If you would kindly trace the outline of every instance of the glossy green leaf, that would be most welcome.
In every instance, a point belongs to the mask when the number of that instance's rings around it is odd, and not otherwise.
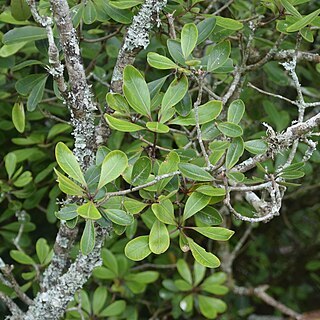
[[[190,269],[188,265],[185,260],[181,259],[180,258],[177,262],[177,269],[181,277],[185,280],[190,284],[192,284],[192,277]]]
[[[55,213],[56,217],[61,220],[71,220],[77,217],[78,215],[77,210],[78,206],[75,204],[68,204],[60,209],[59,211]]]
[[[174,61],[182,65],[185,65],[185,60],[182,51],[181,47],[181,43],[179,41],[171,39],[169,39],[168,38],[167,43],[168,50],[170,54]]]
[[[134,132],[142,130],[146,129],[145,128],[139,125],[120,119],[118,119],[107,114],[105,114],[105,118],[107,122],[113,130],[114,129],[123,132]]]
[[[217,313],[222,313],[226,311],[227,307],[227,306],[222,300],[202,295],[198,295],[199,306],[201,314],[204,316],[208,319],[214,319],[217,317]]]
[[[137,160],[133,166],[132,170],[131,179],[131,183],[132,185],[136,185],[143,184],[148,178],[151,172],[152,166],[150,158],[146,157],[142,157]]]
[[[238,161],[242,155],[244,151],[244,145],[243,141],[241,137],[239,137],[233,139],[227,151],[226,158],[226,165],[227,169],[231,169]]]
[[[242,135],[243,133],[243,132],[242,128],[238,125],[234,123],[230,122],[220,122],[222,123],[218,123],[217,126],[220,132],[229,137],[238,137]]]
[[[183,220],[185,220],[191,217],[202,209],[206,206],[207,206],[210,201],[211,197],[201,194],[202,193],[193,192],[189,198],[188,198],[184,209],[183,216]]]
[[[204,207],[201,211],[197,213],[196,218],[198,222],[199,220],[202,224],[207,225],[218,225],[222,223],[223,221],[223,219],[218,210],[210,206]]]
[[[154,214],[157,218],[160,221],[166,224],[176,225],[174,214],[174,209],[172,203],[169,199],[165,199],[165,200],[160,201],[160,203],[153,203],[151,207]]]
[[[106,102],[107,102],[109,107],[116,111],[118,111],[125,114],[129,114],[130,112],[129,106],[125,98],[121,95],[117,93],[113,93],[109,92],[106,96]]]
[[[181,34],[181,46],[183,55],[186,60],[195,47],[197,42],[198,36],[198,30],[195,24],[193,23],[188,23],[183,26]]]
[[[220,266],[220,262],[218,258],[213,254],[207,251],[196,243],[190,238],[188,238],[188,243],[192,254],[196,261],[206,267],[211,268],[216,268]]]
[[[72,129],[71,125],[64,123],[60,123],[53,125],[50,129],[48,133],[47,139],[51,139],[60,134],[66,132],[71,131]]]
[[[235,30],[235,31],[239,30],[243,28],[243,24],[240,22],[236,20],[230,18],[226,18],[221,16],[215,16],[216,20],[216,24],[221,27],[225,29],[231,30]]]
[[[43,81],[43,79],[47,78],[47,74],[31,74],[20,79],[16,82],[15,87],[17,91],[20,95],[28,95],[34,88],[38,83]]]
[[[86,185],[86,181],[85,180],[79,164],[76,158],[72,152],[63,142],[60,142],[56,145],[55,152],[56,159],[61,169],[71,177],[82,184],[82,185]]]
[[[306,174],[302,171],[298,171],[299,170],[295,171],[289,171],[281,173],[281,177],[285,179],[298,179],[304,176]]]
[[[150,131],[158,133],[168,133],[170,130],[170,128],[166,125],[162,123],[158,122],[148,122],[147,121],[146,126]]]
[[[129,24],[132,22],[133,12],[132,14],[131,10],[123,9],[119,9],[117,8],[113,5],[111,5],[109,0],[105,0],[101,3],[103,3],[103,8],[104,10],[107,14],[109,16],[114,20],[120,23],[125,24]]]
[[[14,18],[19,21],[24,21],[28,19],[31,15],[31,12],[29,6],[25,0],[11,0],[11,6],[10,4],[11,13]]]
[[[181,300],[179,305],[182,310],[187,313],[191,312],[193,309],[193,294],[189,294]]]
[[[43,97],[44,92],[47,79],[47,77],[45,77],[45,78],[38,82],[31,91],[27,101],[27,110],[31,112],[34,111],[37,106],[41,101]]]
[[[106,300],[108,295],[108,291],[106,287],[100,286],[94,291],[93,297],[92,304],[93,313],[96,315],[100,314],[99,313],[102,309],[106,302]]]
[[[245,106],[242,100],[240,99],[236,99],[238,100],[234,100],[230,105],[228,109],[227,117],[227,121],[233,123],[238,124],[241,120],[244,114],[245,108]]]
[[[128,242],[126,246],[125,247],[125,255],[130,259],[135,261],[139,261],[142,260],[148,256],[151,252],[150,248],[149,247],[149,236],[140,236]]]
[[[18,102],[14,104],[12,111],[12,120],[14,125],[18,132],[23,133],[25,128],[25,114],[24,107],[22,102]]]
[[[203,279],[204,279],[206,272],[206,267],[205,267],[197,262],[196,260],[194,263],[193,273],[194,281],[194,286],[198,286],[199,282],[200,284]]]
[[[179,289],[179,291],[185,292],[187,291],[191,291],[192,289],[192,285],[187,282],[187,281],[180,279],[174,281],[174,285]]]
[[[80,248],[83,255],[87,255],[93,250],[95,243],[95,232],[94,223],[92,220],[88,219],[87,221],[86,219],[85,227],[81,237],[80,244]]]
[[[29,171],[25,171],[17,178],[15,180],[13,184],[17,187],[23,187],[25,186],[32,181],[32,173]]]
[[[246,141],[244,144],[244,148],[251,153],[256,154],[262,154],[266,152],[268,148],[268,146],[266,142],[260,139],[256,139],[258,140],[254,140]]]
[[[9,57],[13,55],[19,51],[21,49],[28,43],[26,42],[17,42],[19,43],[15,43],[8,45],[3,45],[0,49],[0,57],[5,58]]]
[[[320,9],[317,10],[313,12],[308,15],[301,18],[296,22],[288,27],[287,30],[287,32],[295,32],[302,29],[303,28],[311,23],[320,13]]]
[[[200,233],[206,237],[214,240],[221,241],[225,241],[229,240],[234,233],[234,231],[225,228],[219,227],[192,227],[192,229]]]
[[[176,78],[172,81],[165,93],[163,98],[160,113],[161,115],[180,101],[182,100],[186,93],[188,89],[188,80],[187,78],[184,74],[180,79]]]
[[[229,41],[225,41],[218,44],[214,47],[209,55],[207,65],[207,72],[211,72],[220,67],[226,62],[230,55],[231,51],[231,45]]]
[[[189,163],[179,163],[178,167],[182,174],[187,178],[191,179],[195,181],[212,181],[213,179],[213,177],[204,169],[196,165]]]
[[[132,224],[134,220],[134,219],[132,215],[122,210],[118,209],[108,209],[104,210],[105,215],[114,223],[123,226],[127,226]]]
[[[156,220],[153,225],[150,232],[149,239],[149,247],[152,252],[156,254],[160,254],[165,252],[169,247],[170,243],[170,239],[168,230],[164,223],[163,223],[158,220]]]
[[[127,65],[124,70],[123,77],[123,91],[126,98],[131,107],[137,112],[143,115],[148,116],[150,115],[150,111],[151,103],[149,90],[146,82],[144,78],[138,70],[134,67],[130,65]]]
[[[102,163],[100,177],[97,189],[101,189],[103,186],[119,177],[124,171],[128,165],[128,161],[127,157],[125,153],[119,150],[116,150],[112,151],[107,155]]]
[[[301,15],[298,11],[292,4],[289,0],[280,0],[280,2],[282,5],[286,10],[287,11],[297,18],[301,18]]]
[[[11,258],[21,264],[32,265],[36,264],[35,263],[33,259],[29,256],[23,252],[16,250],[11,250],[10,253]]]
[[[224,283],[227,279],[227,277],[226,273],[222,272],[216,272],[214,273],[204,280],[203,285],[208,286],[220,284]]]
[[[166,57],[157,53],[153,52],[149,52],[147,56],[147,60],[150,66],[151,66],[157,69],[163,69],[161,70],[170,69],[174,69],[178,68],[178,64],[177,66],[173,61]]]
[[[178,169],[178,165],[180,161],[180,157],[179,156],[175,151],[171,151],[167,156],[164,162],[162,162],[159,168],[158,175],[161,175],[174,172],[175,171]],[[172,177],[164,179],[158,182],[158,192],[160,192],[169,182],[172,178]]]
[[[214,187],[210,185],[203,185],[199,187],[198,187],[196,191],[201,193],[212,197],[213,196],[217,197],[218,196],[224,196],[226,193],[225,189],[221,188]]]
[[[126,307],[126,302],[123,300],[118,300],[112,303],[102,311],[99,315],[101,317],[114,317],[119,315],[123,313]]]
[[[82,197],[84,193],[84,191],[81,187],[71,180],[62,174],[54,168],[55,174],[56,174],[58,178],[57,181],[58,181],[60,190],[65,193],[69,195],[72,195]]]
[[[143,1],[141,0],[112,0],[114,1],[109,1],[109,4],[114,7],[120,9],[128,9],[143,3]]]
[[[9,31],[5,34],[4,35],[2,39],[3,44],[8,45],[20,42],[34,41],[37,40],[46,39],[47,37],[46,29],[44,28],[33,26],[23,26],[25,27],[15,28]]]
[[[11,152],[7,154],[4,159],[5,161],[5,166],[8,176],[8,177],[10,180],[12,176],[15,171],[17,162],[17,158],[15,154]]]
[[[216,23],[216,19],[214,17],[210,17],[203,20],[199,23],[197,24],[198,34],[197,45],[201,43],[208,38],[213,31],[215,27]]]
[[[216,295],[224,295],[228,293],[229,291],[228,287],[221,285],[202,285],[201,288],[203,291]]]
[[[89,0],[85,3],[83,11],[83,22],[86,24],[92,24],[97,18],[97,12],[94,4],[93,1]]]
[[[43,264],[45,261],[49,253],[50,249],[47,243],[47,240],[43,238],[39,238],[36,243],[36,250],[37,256],[40,262],[40,264]]]
[[[101,218],[101,214],[100,213],[93,202],[91,201],[88,202],[78,207],[77,210],[78,215],[79,215],[84,218],[87,219],[97,220]]]

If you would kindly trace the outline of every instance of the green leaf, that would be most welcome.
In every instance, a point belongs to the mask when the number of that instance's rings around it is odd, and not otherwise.
[[[198,212],[206,206],[207,206],[210,201],[211,197],[201,194],[202,193],[193,192],[189,198],[188,198],[184,209],[183,218],[184,221],[192,216]]]
[[[23,187],[25,186],[32,181],[32,173],[29,171],[25,171],[13,182],[14,186],[19,187]]]
[[[178,169],[178,163],[180,162],[180,158],[178,154],[174,151],[171,151],[167,156],[164,162],[162,162],[159,168],[158,175],[161,175],[174,172],[175,171]],[[169,182],[172,178],[172,177],[168,178],[159,181],[157,192],[160,192]]]
[[[188,23],[183,26],[181,34],[181,46],[183,55],[186,60],[195,47],[197,42],[198,36],[198,30],[195,24],[193,23]]]
[[[223,219],[218,210],[212,207],[208,206],[204,208],[199,212],[197,213],[196,217],[197,221],[199,221],[205,225],[218,225],[222,223],[223,221]]]
[[[118,263],[116,258],[110,250],[103,248],[101,253],[101,257],[103,261],[103,264],[108,268],[116,275],[120,274],[119,273],[119,268]]]
[[[287,32],[295,32],[302,29],[303,28],[311,23],[320,13],[320,9],[317,10],[313,12],[308,15],[301,18],[296,22],[287,28]]]
[[[185,281],[186,280],[179,279],[174,281],[174,285],[180,290],[178,291],[188,292],[186,291],[191,291],[192,289],[192,285]]]
[[[240,99],[236,99],[238,100],[234,100],[230,105],[228,109],[227,120],[229,122],[236,124],[238,124],[241,120],[244,114],[245,108],[244,102]]]
[[[83,13],[83,22],[86,24],[92,24],[97,18],[97,12],[94,4],[91,0],[87,0],[89,1],[86,1],[84,6]]]
[[[82,184],[82,185],[86,185],[86,181],[85,180],[79,164],[76,158],[73,154],[71,150],[62,142],[60,142],[56,145],[55,152],[56,159],[61,169],[71,177]]]
[[[280,0],[280,2],[287,11],[297,18],[301,18],[301,15],[297,10],[290,2],[291,1],[285,0]]]
[[[104,212],[108,218],[109,219],[114,223],[123,226],[127,226],[132,224],[134,220],[133,216],[130,214],[122,210],[118,209],[105,209]]]
[[[216,24],[221,27],[225,29],[231,30],[235,30],[235,31],[239,30],[243,28],[243,24],[240,22],[236,20],[229,18],[227,18],[219,16],[215,16],[216,20]]]
[[[219,227],[192,227],[192,229],[200,233],[206,237],[214,240],[221,241],[225,241],[229,240],[234,233],[234,231],[225,228]]]
[[[121,95],[117,93],[113,93],[109,92],[106,96],[106,102],[107,102],[109,107],[116,111],[126,114],[129,114],[130,112],[129,106],[125,98]]]
[[[148,86],[150,94],[151,99],[155,98],[156,96],[160,91],[163,85],[168,77],[169,76],[164,76],[164,77],[157,79],[148,83]]]
[[[143,184],[148,178],[151,172],[152,166],[150,158],[146,157],[142,157],[137,160],[133,166],[132,170],[131,179],[131,183],[132,185],[136,185]]]
[[[54,168],[54,170],[58,178],[57,181],[58,181],[60,190],[69,195],[77,196],[82,197],[84,193],[84,191],[81,187],[65,176],[58,171]]]
[[[185,60],[182,51],[180,42],[176,40],[170,39],[169,40],[168,38],[167,43],[168,50],[171,56],[174,60],[176,62],[182,65],[185,65]]]
[[[169,247],[170,243],[170,239],[168,230],[164,223],[163,223],[158,220],[156,220],[153,225],[150,232],[149,239],[149,247],[152,252],[156,254],[160,254],[165,252]]]
[[[107,114],[105,114],[105,118],[110,127],[118,131],[125,132],[135,132],[140,130],[144,130],[145,128],[141,126],[124,120],[118,119]]]
[[[215,197],[220,196],[224,196],[226,193],[225,189],[221,188],[214,187],[210,185],[202,185],[196,189],[196,191],[201,193],[212,197],[215,196]]]
[[[78,215],[77,208],[79,207],[75,204],[68,204],[62,208],[57,212],[55,214],[58,219],[63,220],[71,220],[77,217]]]
[[[194,286],[198,286],[199,283],[204,279],[206,271],[206,267],[205,267],[197,262],[196,260],[194,263],[193,273],[194,281]]]
[[[25,114],[24,107],[22,102],[18,102],[14,104],[12,111],[12,121],[15,127],[19,133],[23,133],[25,128]]]
[[[181,259],[180,258],[177,262],[177,269],[182,278],[188,282],[190,284],[192,284],[192,277],[190,269],[188,265],[185,260]]]
[[[88,202],[78,207],[77,210],[78,215],[79,215],[84,218],[87,219],[97,220],[101,218],[101,214],[100,213],[93,202],[91,201]]]
[[[138,5],[144,2],[141,0],[115,0],[113,1],[109,1],[109,4],[114,7],[120,9],[128,9]]]
[[[282,172],[286,172],[298,170],[304,167],[305,163],[303,162],[299,162],[292,164],[286,167],[282,170]]]
[[[147,121],[146,126],[150,131],[158,133],[168,133],[170,130],[170,128],[166,125],[159,122],[148,122]]]
[[[159,273],[155,271],[143,271],[145,272],[141,272],[134,274],[132,273],[126,276],[125,279],[126,280],[135,281],[143,284],[147,284],[155,282],[159,277]]]
[[[184,176],[195,181],[212,181],[213,179],[213,177],[204,169],[196,165],[188,163],[179,163],[178,166],[179,169]]]
[[[16,53],[28,43],[26,42],[18,42],[20,43],[16,43],[8,45],[3,45],[0,49],[0,57],[5,58],[13,55]]]
[[[242,128],[238,125],[234,123],[230,122],[220,122],[222,123],[218,123],[217,126],[220,132],[229,137],[238,137],[242,135],[243,133],[243,132]]]
[[[27,110],[31,112],[34,111],[37,106],[41,101],[43,96],[46,83],[47,79],[47,77],[45,77],[45,78],[38,82],[31,91],[27,101]]]
[[[142,260],[148,256],[151,252],[150,248],[149,247],[149,236],[140,236],[128,242],[126,246],[125,247],[125,255],[130,259],[135,261],[139,261]]]
[[[149,90],[144,78],[138,70],[134,67],[130,65],[127,65],[124,70],[123,77],[123,91],[126,98],[131,107],[137,112],[143,115],[150,117],[150,110],[151,106],[150,95]]]
[[[45,261],[49,253],[50,249],[47,243],[47,240],[43,238],[39,238],[36,243],[36,251],[38,258],[40,262],[40,264],[43,264]]]
[[[188,238],[188,243],[192,254],[196,261],[202,265],[209,268],[216,268],[220,266],[220,262],[218,258],[213,254],[209,252],[205,251],[205,249],[200,246],[196,243],[190,238]]]
[[[4,159],[5,161],[5,166],[8,176],[8,177],[10,180],[12,176],[15,171],[17,162],[17,158],[15,154],[11,152],[7,154]]]
[[[176,223],[174,215],[174,209],[172,203],[169,199],[161,200],[159,204],[155,203],[151,205],[152,210],[154,214],[157,218],[160,221],[166,224],[175,225]]]
[[[226,158],[226,165],[227,169],[231,169],[238,161],[242,155],[244,151],[244,145],[243,141],[241,137],[239,137],[233,139],[227,151]]]
[[[229,291],[228,287],[221,285],[209,285],[211,286],[206,285],[202,285],[201,288],[203,291],[216,295],[224,295],[228,293]]]
[[[37,40],[46,39],[47,37],[46,29],[44,28],[33,26],[23,26],[25,27],[15,28],[9,31],[5,34],[4,35],[2,39],[3,44],[8,45],[17,43],[22,42],[34,41]]]
[[[281,173],[281,177],[285,179],[298,179],[304,176],[306,174],[302,171],[289,171]]]
[[[52,126],[48,133],[47,139],[51,139],[56,136],[62,133],[67,132],[72,130],[72,129],[71,125],[64,123],[59,123]]]
[[[35,263],[33,259],[29,256],[23,252],[16,250],[11,250],[10,253],[11,258],[21,264],[32,265],[36,264]]]
[[[217,315],[217,313],[222,313],[226,311],[227,307],[225,303],[222,300],[202,295],[198,295],[199,306],[201,314],[207,318],[208,319],[215,319]]]
[[[124,171],[128,165],[128,161],[127,157],[125,153],[119,150],[114,150],[109,153],[105,158],[102,164],[100,177],[99,182],[97,189],[101,189],[103,186],[119,177]]]
[[[205,19],[199,23],[197,24],[198,34],[197,45],[198,45],[208,38],[213,31],[215,27],[216,23],[216,19],[214,17],[210,17]]]
[[[268,146],[266,142],[260,139],[256,139],[258,140],[254,140],[246,141],[244,144],[244,148],[251,153],[256,154],[262,154],[266,152],[268,148]]]
[[[16,82],[15,87],[17,91],[20,95],[28,95],[34,88],[39,82],[43,81],[43,79],[47,78],[47,74],[32,74],[22,78]]]
[[[163,70],[168,69],[177,69],[178,67],[178,65],[173,62],[173,61],[166,57],[154,52],[149,52],[147,56],[147,60],[150,66],[154,67],[154,68]]]
[[[211,275],[207,278],[204,280],[203,285],[207,287],[212,286],[210,285],[215,285],[224,283],[227,279],[227,277],[226,273],[222,272],[215,272],[215,273]]]
[[[100,314],[99,313],[102,309],[106,302],[106,300],[108,295],[108,291],[106,287],[100,286],[94,291],[93,297],[92,304],[93,313],[96,315]]]
[[[80,248],[83,255],[87,255],[93,250],[95,243],[95,232],[94,223],[92,220],[88,219],[87,221],[86,219],[85,227],[83,233],[81,237],[80,244]]]
[[[109,0],[106,0],[102,1],[104,11],[106,12],[108,16],[109,16],[114,20],[122,24],[129,24],[132,22],[133,12],[132,14],[131,10],[124,10],[116,8],[114,5],[111,5]]]
[[[128,198],[127,197],[124,201],[124,206],[127,211],[132,214],[137,214],[141,212],[147,205],[146,203],[141,202],[134,199]]]
[[[223,66],[229,57],[231,52],[231,46],[230,41],[225,41],[220,43],[215,46],[214,47],[209,55],[207,65],[207,72],[211,72],[220,67]]]
[[[123,300],[118,300],[112,303],[102,311],[99,315],[101,317],[114,317],[119,315],[125,311],[126,306],[126,302]]]
[[[179,305],[182,310],[187,313],[191,312],[193,309],[193,294],[189,294],[181,300]]]
[[[180,79],[176,78],[172,81],[165,93],[163,98],[161,107],[160,111],[160,115],[164,114],[167,111],[172,107],[182,100],[186,93],[188,89],[188,80],[187,78],[184,74]]]
[[[20,21],[24,21],[28,19],[31,15],[31,12],[29,7],[26,1],[24,0],[11,0],[11,6],[10,4],[11,12],[12,16],[17,20]]]

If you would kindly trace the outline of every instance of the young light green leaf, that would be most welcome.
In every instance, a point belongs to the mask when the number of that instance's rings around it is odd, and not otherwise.
[[[221,241],[225,241],[229,240],[234,233],[234,231],[225,228],[219,227],[192,227],[192,229],[200,233],[206,237],[214,240]]]
[[[183,55],[186,60],[195,47],[197,42],[198,36],[198,30],[195,24],[193,23],[188,23],[183,26],[181,34],[181,46]]]
[[[198,295],[199,307],[201,314],[208,319],[214,319],[217,317],[217,313],[222,313],[226,311],[227,307],[227,306],[222,300],[202,295]]]
[[[7,154],[4,159],[5,161],[5,166],[8,176],[8,177],[10,180],[12,176],[15,171],[17,162],[17,158],[15,154],[11,152]]]
[[[215,27],[216,23],[216,19],[214,17],[210,17],[205,19],[199,23],[197,24],[198,34],[197,45],[201,43],[208,38],[213,31]]]
[[[134,220],[133,216],[130,214],[122,210],[118,209],[108,209],[104,210],[105,215],[114,223],[123,226],[127,226],[132,224]]]
[[[12,120],[15,127],[19,133],[23,133],[25,128],[25,114],[24,107],[22,102],[16,102],[13,107],[12,112]]]
[[[47,37],[46,29],[44,28],[33,26],[25,26],[23,27],[15,28],[9,31],[5,34],[4,35],[2,39],[3,44],[7,45],[14,44],[20,42],[34,41],[37,40],[46,39]]]
[[[94,291],[92,303],[92,307],[94,314],[98,315],[99,313],[102,309],[106,302],[107,297],[108,295],[108,291],[106,287],[100,286]]]
[[[234,100],[230,105],[228,109],[227,117],[227,121],[236,124],[238,124],[241,120],[244,114],[245,108],[244,102],[240,99],[236,99],[238,100]]]
[[[171,151],[167,156],[164,162],[162,162],[159,168],[158,175],[160,175],[173,172],[177,170],[178,168],[178,163],[180,162],[180,158],[178,154],[174,151]],[[157,191],[160,192],[169,182],[172,178],[173,177],[169,177],[160,181],[159,182]]]
[[[182,51],[180,42],[176,40],[170,39],[169,40],[168,38],[167,43],[168,50],[171,56],[174,60],[176,62],[182,65],[185,65],[185,60]]]
[[[41,101],[44,93],[45,86],[47,79],[47,77],[46,77],[37,83],[31,91],[27,101],[27,110],[31,112],[34,111],[37,106]]]
[[[58,171],[54,168],[54,170],[58,178],[57,181],[58,181],[60,190],[65,193],[71,195],[83,197],[84,191],[81,187],[65,176]]]
[[[121,95],[117,93],[113,93],[109,92],[106,96],[106,102],[107,102],[109,107],[116,111],[126,114],[129,114],[130,112],[129,106],[125,98]]]
[[[183,218],[184,221],[192,216],[208,205],[210,201],[211,197],[201,194],[202,193],[193,192],[187,201],[184,209]]]
[[[241,137],[239,137],[233,139],[227,151],[226,158],[226,165],[227,169],[230,169],[237,163],[244,151],[244,145],[243,141]]]
[[[36,243],[36,250],[37,256],[40,262],[40,264],[43,264],[45,261],[49,253],[50,249],[47,243],[47,240],[43,238],[39,238]]]
[[[147,121],[146,126],[150,131],[158,133],[168,133],[170,129],[168,126],[162,123],[158,122],[148,122]]]
[[[114,150],[109,153],[105,158],[102,164],[100,177],[97,189],[101,189],[103,186],[119,177],[124,171],[128,165],[128,161],[127,157],[125,153],[119,150]]]
[[[163,223],[158,220],[156,220],[153,225],[150,232],[149,239],[149,247],[152,252],[156,254],[160,254],[165,252],[169,247],[170,243],[170,239],[168,230],[164,223]]]
[[[229,137],[238,137],[242,135],[243,133],[243,132],[242,128],[238,125],[234,123],[230,122],[220,122],[222,123],[218,123],[217,126],[220,132]]]
[[[150,111],[151,103],[149,90],[146,82],[144,78],[138,70],[134,66],[128,65],[124,68],[123,79],[123,91],[126,98],[131,107],[137,112],[141,114],[146,116],[150,116]]]
[[[77,210],[78,215],[79,215],[84,218],[87,219],[97,220],[101,218],[101,214],[100,213],[93,202],[91,201],[88,202],[78,207]]]
[[[298,11],[290,2],[291,1],[285,0],[280,0],[280,2],[287,11],[297,18],[301,18],[301,14]]]
[[[213,177],[204,169],[196,165],[189,163],[179,163],[178,166],[179,169],[184,176],[195,181],[212,181],[213,179]]]
[[[159,202],[161,203],[153,203],[151,207],[153,212],[159,221],[160,221],[166,224],[174,225],[176,224],[174,214],[174,210],[172,202],[168,199],[163,200]]]
[[[230,41],[225,41],[218,44],[214,47],[209,55],[207,65],[207,72],[211,72],[220,67],[226,62],[230,55],[231,51],[231,46]]]
[[[18,263],[23,264],[30,265],[34,265],[35,263],[33,259],[29,256],[23,252],[16,250],[11,250],[10,253],[11,258],[18,262]]]
[[[73,154],[71,150],[62,142],[60,142],[56,145],[55,152],[56,159],[61,169],[71,177],[82,184],[82,185],[86,185],[86,181],[85,180],[79,164],[76,158]]]
[[[149,236],[140,236],[128,242],[126,246],[125,247],[125,255],[130,259],[134,261],[138,261],[142,260],[148,256],[151,252],[150,248],[149,247]]]
[[[89,220],[86,220],[85,226],[80,242],[80,248],[83,255],[87,255],[93,250],[95,243],[95,232],[94,223],[92,220],[88,219]]]
[[[120,9],[128,9],[138,5],[144,2],[141,0],[124,0],[118,1],[120,0],[115,0],[113,1],[109,1],[109,4],[114,7]]]
[[[55,214],[58,219],[63,220],[71,220],[77,217],[78,215],[77,210],[78,206],[75,204],[68,204],[62,208],[57,212]]]
[[[193,294],[190,294],[186,296],[181,300],[179,305],[182,310],[183,311],[187,313],[191,312],[193,309]]]
[[[105,114],[105,118],[108,124],[109,124],[111,128],[122,132],[135,132],[140,130],[144,130],[145,128],[139,125],[120,119],[118,119],[107,114]]]
[[[47,139],[51,139],[56,136],[62,133],[67,132],[69,131],[69,133],[72,129],[71,125],[64,123],[58,123],[54,125],[50,128],[50,129],[47,136]]]
[[[214,187],[210,185],[202,185],[196,189],[196,191],[201,193],[212,197],[213,196],[217,197],[218,196],[224,196],[226,193],[225,189],[221,188]]]
[[[232,30],[239,30],[243,28],[243,24],[240,22],[236,20],[230,18],[226,18],[221,16],[215,16],[216,20],[216,24],[221,27],[225,29]]]
[[[142,157],[137,160],[133,166],[131,176],[131,183],[132,185],[136,185],[143,184],[148,178],[151,172],[152,166],[150,158],[146,157]]]
[[[29,171],[25,171],[13,182],[14,186],[19,187],[23,187],[25,186],[32,181],[32,173]]]
[[[166,57],[154,52],[149,52],[147,56],[147,60],[150,66],[154,67],[154,68],[163,70],[168,69],[177,69],[178,67],[178,65],[173,62],[173,61]]]
[[[192,277],[190,269],[188,265],[185,260],[181,259],[180,258],[177,262],[177,269],[182,278],[188,282],[190,284],[192,284]]]
[[[296,22],[287,28],[287,32],[295,32],[302,29],[303,28],[311,23],[320,13],[320,9],[317,10],[313,12],[308,15],[301,18]]]
[[[244,148],[251,153],[256,154],[262,154],[266,152],[268,148],[268,146],[266,142],[260,139],[256,139],[258,140],[254,140],[246,141],[244,144]]]
[[[20,21],[24,21],[28,19],[31,15],[31,12],[29,7],[26,1],[24,0],[11,0],[10,7],[12,16],[17,20]]]
[[[123,300],[117,300],[106,307],[99,315],[101,317],[105,317],[103,318],[110,317],[115,317],[123,313],[126,307],[126,302]]]
[[[161,114],[165,113],[168,110],[182,100],[186,93],[188,89],[188,80],[187,78],[184,74],[180,79],[176,78],[172,81],[165,93],[162,102],[160,113]]]
[[[289,171],[281,173],[281,177],[285,179],[298,179],[304,176],[306,174],[302,171],[296,170],[298,171]]]
[[[220,266],[220,262],[218,258],[213,254],[207,251],[196,243],[190,238],[188,238],[188,243],[192,254],[196,261],[206,267],[211,268],[216,268]]]
[[[221,285],[209,285],[211,286],[205,285],[201,285],[201,289],[206,292],[216,295],[223,295],[227,294],[229,290],[228,287]]]

